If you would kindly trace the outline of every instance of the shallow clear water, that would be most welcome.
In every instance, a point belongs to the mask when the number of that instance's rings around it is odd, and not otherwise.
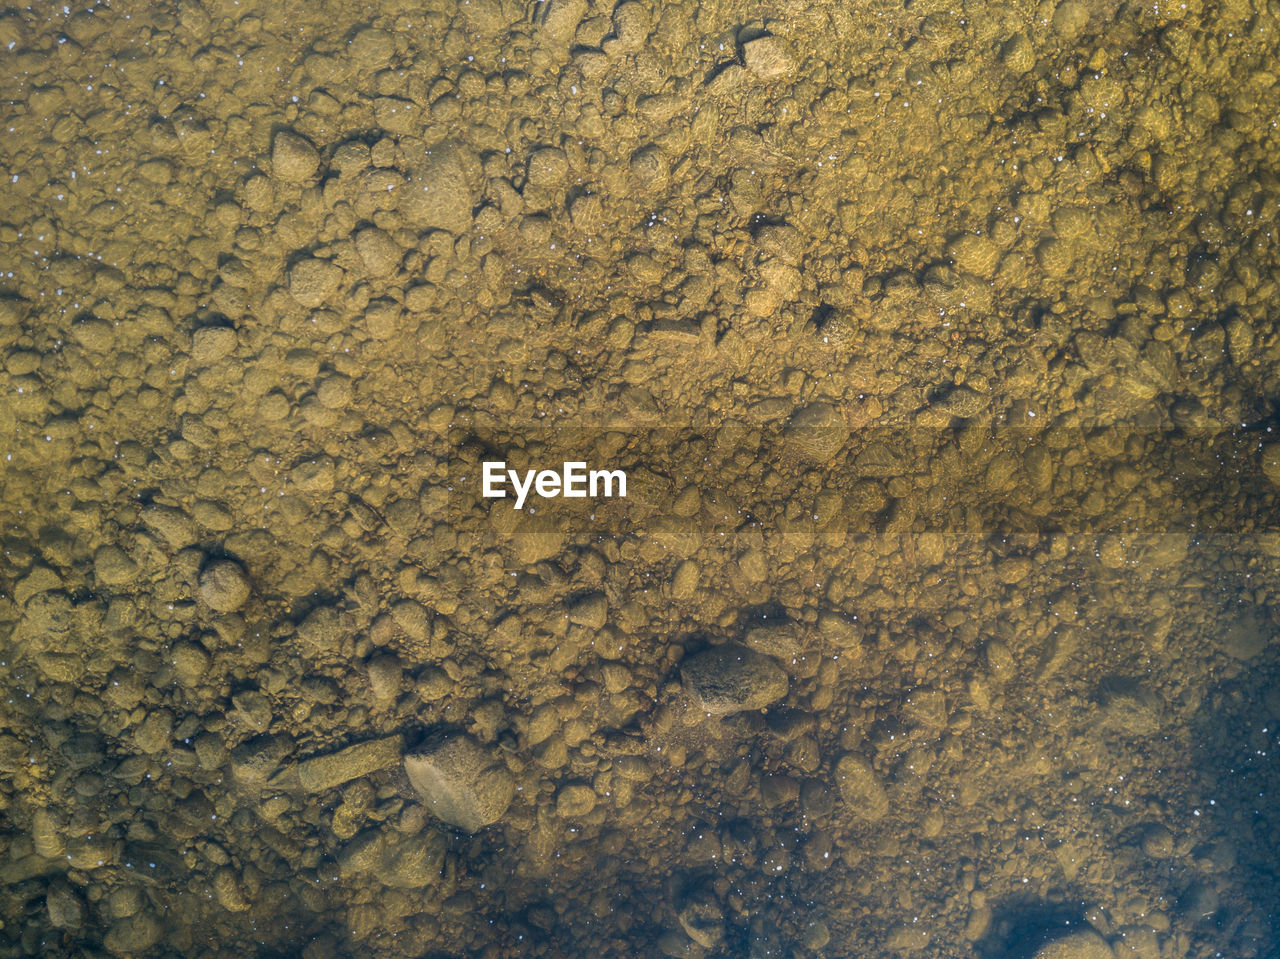
[[[0,293],[0,955],[613,956],[1072,959],[1276,956],[1276,631],[1280,573],[1276,212],[1277,12],[1275,4],[779,4],[476,0],[448,3],[31,6],[2,14]]]

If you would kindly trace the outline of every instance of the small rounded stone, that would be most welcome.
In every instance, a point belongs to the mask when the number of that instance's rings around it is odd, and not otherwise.
[[[967,234],[956,239],[949,245],[948,250],[958,269],[966,273],[985,278],[992,276],[999,261],[1000,251],[996,244],[988,237],[971,234]]]
[[[279,179],[286,182],[297,183],[305,181],[315,174],[320,162],[319,153],[308,140],[292,132],[283,131],[277,134],[273,143],[272,158],[273,171]]]
[[[228,560],[216,560],[206,566],[200,576],[199,585],[200,599],[212,609],[218,612],[233,612],[241,608],[249,598],[250,586],[243,570],[238,563]]]
[[[1070,40],[1079,35],[1086,27],[1090,18],[1088,8],[1078,0],[1067,0],[1058,6],[1054,13],[1052,21],[1054,29],[1064,38]]]
[[[562,150],[552,147],[544,147],[535,151],[529,158],[527,169],[527,176],[529,183],[536,187],[549,188],[564,182],[568,175],[569,167],[567,157]]]
[[[96,576],[104,584],[110,586],[124,585],[134,579],[138,572],[138,565],[121,549],[113,544],[99,548],[96,552],[94,559]]]
[[[594,791],[588,786],[584,784],[570,784],[561,788],[557,794],[556,801],[557,814],[564,818],[577,818],[588,814],[595,808],[597,797]]]
[[[1018,74],[1024,74],[1035,68],[1035,53],[1033,45],[1029,37],[1024,33],[1018,33],[1008,39],[1004,44],[1001,50],[1001,59],[1005,66],[1011,71]]]
[[[809,404],[795,413],[784,429],[783,438],[787,447],[809,461],[823,463],[831,461],[843,447],[849,438],[850,431],[842,414],[831,403],[819,401]]]
[[[231,354],[237,346],[237,337],[234,329],[224,326],[211,326],[199,329],[193,334],[191,356],[197,363],[206,364],[213,363]]]

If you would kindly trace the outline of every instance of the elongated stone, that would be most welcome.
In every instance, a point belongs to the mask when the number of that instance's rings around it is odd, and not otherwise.
[[[299,785],[309,793],[323,792],[345,783],[393,765],[400,761],[403,745],[401,736],[396,735],[353,745],[333,753],[311,758],[299,763],[297,771]]]

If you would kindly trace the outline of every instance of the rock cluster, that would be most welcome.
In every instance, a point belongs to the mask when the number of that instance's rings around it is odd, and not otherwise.
[[[6,196],[0,220],[0,955],[39,955],[551,956],[998,955],[1025,907],[1077,917],[1084,896],[1097,929],[1044,947],[1100,956],[1269,955],[1277,853],[1275,743],[1280,491],[1280,272],[1276,5],[1253,0],[955,5],[798,0],[758,6],[632,0],[456,0],[359,4],[184,1],[147,4],[10,4],[0,10]],[[575,460],[628,470],[627,497],[492,509],[476,482],[490,457],[537,469]]]

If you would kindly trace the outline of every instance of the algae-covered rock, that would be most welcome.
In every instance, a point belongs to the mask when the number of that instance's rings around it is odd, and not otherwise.
[[[849,438],[850,432],[845,418],[835,406],[826,402],[815,402],[797,411],[786,425],[783,436],[786,447],[806,460],[816,463],[829,462],[843,447]]]
[[[344,877],[368,877],[385,886],[404,889],[419,889],[439,882],[447,846],[444,835],[437,830],[428,828],[410,836],[385,826],[360,833],[345,845],[338,857],[338,865]]]
[[[711,715],[723,716],[747,710],[761,709],[785,697],[789,687],[788,676],[773,659],[742,646],[731,644],[710,649],[693,656],[682,665],[681,672],[685,689],[695,707]]]
[[[463,164],[461,151],[450,143],[428,148],[415,162],[404,189],[402,205],[409,222],[418,228],[434,228],[457,234],[465,233],[471,228],[473,196]]]
[[[233,612],[244,606],[250,596],[250,587],[248,579],[241,565],[231,560],[215,560],[206,565],[200,574],[199,587],[199,598],[214,611],[222,613]]]
[[[872,821],[882,819],[889,812],[889,799],[879,776],[868,762],[859,756],[845,755],[838,762],[835,770],[836,782],[845,803],[861,818]]]
[[[315,174],[320,162],[319,152],[306,138],[290,131],[282,131],[275,136],[272,147],[272,168],[276,177],[287,183],[299,183],[307,180]]]
[[[467,735],[449,731],[440,731],[430,735],[404,757],[404,769],[414,787],[424,799],[429,810],[442,821],[472,833],[502,818],[515,793],[515,781],[499,758]]]
[[[323,792],[349,781],[394,765],[400,760],[402,753],[402,736],[396,735],[352,745],[333,753],[310,758],[299,763],[297,769],[297,778],[303,789],[311,793]]]

